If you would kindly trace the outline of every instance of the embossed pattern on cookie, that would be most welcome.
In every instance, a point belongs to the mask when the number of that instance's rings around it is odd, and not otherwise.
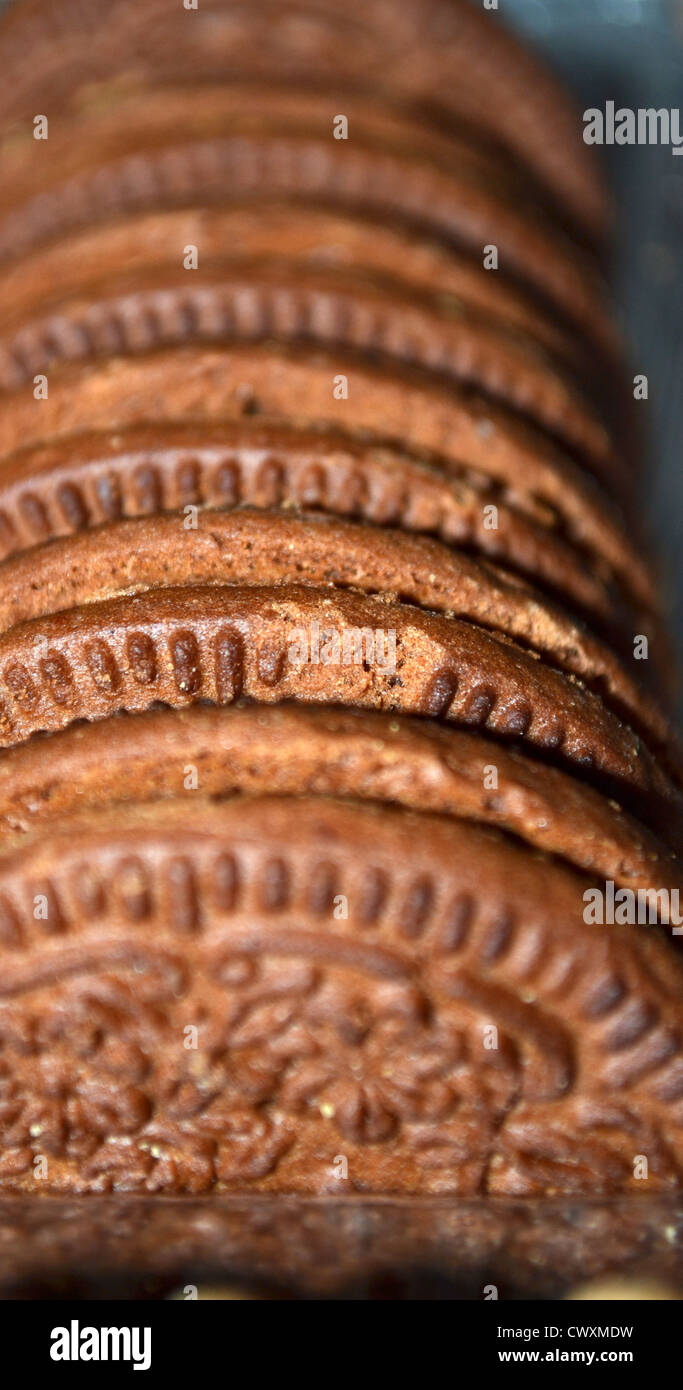
[[[642,408],[607,307],[603,260],[609,201],[565,98],[488,13],[461,0],[200,0],[111,0],[105,25],[83,0],[23,0],[0,15],[0,300],[0,1190],[23,1211],[43,1197],[130,1193],[201,1228],[200,1258],[226,1206],[297,1207],[288,1195],[360,1198],[452,1213],[467,1199],[495,1225],[492,1198],[663,1195],[683,1185],[683,964],[677,939],[683,878],[683,769],[664,703],[672,669],[653,572],[642,552],[637,496]],[[537,1274],[549,1257],[533,1223],[525,1234]],[[142,1244],[119,1230],[116,1199],[104,1203],[139,1270]],[[480,1220],[465,1242],[485,1268]],[[623,1233],[611,1205],[606,1248]]]
[[[608,201],[599,172],[576,137],[575,114],[562,89],[542,66],[496,22],[459,0],[436,0],[426,10],[423,0],[398,8],[353,0],[341,15],[333,1],[306,0],[303,29],[287,7],[231,5],[227,16],[224,0],[205,0],[201,14],[170,13],[165,0],[118,0],[110,6],[109,24],[104,34],[86,8],[62,5],[58,13],[46,0],[26,0],[25,4],[4,14],[1,37],[9,68],[0,108],[6,120],[35,111],[35,92],[48,93],[54,110],[70,108],[76,88],[82,102],[89,96],[77,87],[78,77],[92,85],[87,111],[97,110],[112,92],[107,80],[133,70],[137,83],[187,83],[189,73],[202,81],[244,80],[245,74],[270,82],[290,81],[300,91],[309,85],[312,66],[323,85],[341,80],[357,87],[362,72],[372,93],[408,101],[411,108],[434,110],[438,121],[471,121],[478,144],[502,144],[506,161],[531,172],[583,232],[602,242],[608,217]],[[27,43],[33,56],[30,68],[17,58]],[[495,91],[501,100],[482,101],[481,93]],[[517,114],[514,124],[504,114],[513,108]]]
[[[559,313],[602,352],[609,352],[614,337],[604,329],[600,294],[586,279],[586,269],[557,251],[556,229],[540,232],[507,204],[497,205],[491,194],[417,160],[353,148],[346,153],[342,178],[330,140],[251,137],[217,139],[127,156],[111,163],[104,176],[99,169],[76,176],[51,190],[45,190],[10,209],[0,224],[0,260],[12,260],[17,248],[30,249],[106,218],[161,205],[172,207],[192,206],[200,195],[204,201],[224,204],[228,188],[233,199],[255,199],[267,189],[267,197],[322,200],[334,208],[400,221],[478,255],[495,225],[497,242],[512,274],[543,297],[550,312]]]
[[[258,204],[220,207],[212,204],[127,215],[46,244],[0,269],[0,289],[4,323],[42,311],[53,301],[75,296],[102,279],[104,266],[137,273],[154,265],[177,265],[178,250],[187,244],[201,247],[202,265],[227,256],[244,261],[270,259],[315,268],[356,268],[437,296],[444,309],[454,316],[464,307],[530,339],[587,386],[595,388],[596,357],[588,340],[543,310],[536,300],[501,271],[493,278],[485,268],[456,248],[404,226],[318,206],[272,201],[265,212]],[[624,389],[623,350],[615,334],[596,359],[602,376],[607,368]]]
[[[634,545],[629,543],[620,507],[568,455],[554,448],[549,440],[491,403],[451,384],[446,388],[420,372],[397,366],[388,372],[351,353],[236,345],[232,348],[180,347],[135,358],[116,358],[104,364],[58,366],[50,374],[50,392],[37,409],[32,389],[0,395],[0,437],[7,453],[21,446],[42,444],[61,434],[90,429],[118,429],[154,421],[215,421],[252,415],[312,427],[329,426],[420,453],[426,451],[439,457],[447,471],[461,478],[463,466],[478,470],[506,489],[523,509],[544,515],[552,528],[591,552],[593,566],[613,568],[626,592],[643,606],[657,607],[652,577]]]
[[[0,854],[3,960],[0,988],[0,1041],[15,1103],[3,1114],[2,1178],[12,1191],[36,1191],[35,1157],[45,1156],[48,1192],[331,1191],[334,1156],[344,1153],[351,1190],[471,1193],[580,1191],[590,1165],[594,1191],[634,1190],[633,1131],[648,1145],[650,1191],[670,1187],[682,1176],[674,1145],[683,1123],[677,998],[682,968],[655,934],[586,926],[580,911],[587,879],[466,823],[358,805],[284,798],[241,798],[221,806],[171,804],[78,820]],[[58,1096],[48,1082],[55,1066],[62,1078]],[[572,1136],[571,1146],[547,1141],[561,1131]]]
[[[160,701],[183,707],[200,699],[226,704],[243,695],[268,704],[292,698],[308,703],[332,703],[438,718],[485,729],[507,739],[518,739],[628,797],[640,797],[651,815],[670,820],[681,800],[677,789],[641,739],[580,683],[545,665],[510,640],[465,622],[379,597],[368,597],[355,592],[291,584],[280,586],[199,586],[154,590],[76,608],[20,624],[0,636],[0,746],[8,747],[36,732],[60,729],[80,718],[99,719],[120,710],[141,711]]]
[[[140,284],[126,275],[118,292],[113,274],[97,289],[0,338],[0,389],[14,390],[63,361],[78,361],[116,354],[143,353],[173,344],[272,340],[351,350],[422,369],[479,391],[545,430],[614,490],[627,491],[628,473],[624,460],[617,458],[606,427],[580,392],[531,346],[462,312],[455,318],[397,286],[385,289],[361,276],[347,277],[339,270],[329,277],[300,270],[292,277],[267,263],[242,274],[216,269],[213,276],[200,272],[189,281],[184,266],[146,275]]]
[[[682,891],[683,865],[654,835],[619,807],[581,782],[482,735],[412,718],[390,718],[365,712],[291,705],[257,706],[240,701],[227,707],[153,711],[110,719],[96,725],[80,724],[7,750],[0,762],[0,834],[5,838],[89,808],[175,796],[227,798],[238,793],[313,794],[388,803],[493,825],[577,868],[632,889]]]
[[[0,471],[0,555],[13,556],[41,542],[109,521],[192,506],[276,506],[302,508],[427,534],[519,573],[618,639],[622,631],[631,641],[635,622],[648,631],[653,625],[652,599],[636,614],[636,600],[631,596],[631,614],[609,564],[575,537],[566,535],[549,509],[528,493],[495,481],[481,471],[391,445],[332,429],[313,431],[244,418],[237,422],[193,424],[171,423],[57,437],[52,443],[20,449],[4,457]],[[636,551],[629,552],[625,532],[622,536],[624,570],[630,559],[641,599],[651,595],[651,582]],[[486,524],[494,514],[498,525]]]
[[[509,580],[503,573],[426,539],[410,538],[398,530],[374,528],[304,512],[293,515],[285,510],[211,509],[201,511],[190,504],[181,512],[107,523],[71,537],[37,546],[0,566],[0,633],[14,624],[112,597],[172,586],[219,584],[264,586],[292,581],[385,595],[507,635],[549,663],[573,675],[601,695],[605,703],[666,754],[674,738],[667,717],[606,646],[522,584]]]

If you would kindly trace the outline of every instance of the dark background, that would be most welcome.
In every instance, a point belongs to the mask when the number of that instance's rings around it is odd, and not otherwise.
[[[649,400],[640,404],[649,438],[643,489],[643,508],[648,541],[657,563],[678,655],[679,721],[683,725],[683,320],[683,156],[673,157],[669,146],[609,146],[601,151],[618,206],[613,283],[615,309],[627,338],[634,370],[649,375]],[[602,108],[609,98],[626,107],[683,107],[683,0],[499,0],[499,16],[531,38],[573,91],[581,112],[592,105]]]

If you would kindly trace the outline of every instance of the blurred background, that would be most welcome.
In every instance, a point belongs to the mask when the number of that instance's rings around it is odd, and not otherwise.
[[[649,375],[649,402],[642,402],[649,449],[644,479],[643,506],[650,546],[657,560],[678,656],[679,722],[683,728],[683,157],[673,158],[669,146],[607,146],[601,152],[617,204],[616,244],[612,278],[615,309],[629,346],[634,371]],[[613,100],[617,106],[683,108],[683,0],[498,0],[501,18],[531,39],[572,90],[581,110]]]

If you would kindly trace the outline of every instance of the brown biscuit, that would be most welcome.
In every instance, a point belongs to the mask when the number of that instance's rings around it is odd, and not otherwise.
[[[328,206],[404,224],[463,248],[482,265],[485,247],[495,245],[502,270],[541,296],[549,309],[560,315],[602,349],[614,343],[614,331],[607,323],[603,285],[591,261],[551,223],[530,215],[492,190],[491,184],[401,149],[386,151],[360,141],[337,142],[330,133],[317,137],[295,132],[214,135],[194,141],[183,138],[183,117],[170,121],[165,146],[155,130],[147,146],[145,100],[130,112],[127,128],[118,112],[111,120],[111,142],[103,130],[91,130],[92,144],[82,142],[80,120],[51,134],[49,164],[35,152],[40,143],[28,138],[24,146],[11,144],[0,160],[6,212],[0,223],[0,260],[9,260],[66,233],[132,212],[152,209],[261,200],[266,216],[269,199],[324,203]],[[120,152],[105,162],[103,148],[111,143]]]
[[[435,456],[409,454],[405,449],[371,442],[329,429],[322,432],[262,423],[248,418],[219,424],[168,424],[63,436],[49,444],[16,451],[4,458],[0,472],[0,558],[14,556],[44,541],[116,519],[176,510],[189,504],[213,507],[243,504],[262,507],[306,508],[426,534],[516,571],[560,597],[564,603],[591,616],[594,624],[608,629],[612,638],[633,633],[634,623],[603,560],[567,541],[552,525],[546,509],[493,482],[481,472],[453,464],[445,469]],[[496,507],[498,526],[486,526],[486,507]],[[652,614],[641,616],[648,629]]]
[[[357,592],[292,585],[266,587],[202,586],[149,591],[80,607],[18,625],[0,637],[0,746],[9,747],[36,732],[57,730],[80,718],[98,719],[120,710],[141,711],[160,701],[179,707],[202,700],[225,704],[243,695],[268,704],[290,699],[422,715],[486,729],[504,738],[516,738],[644,807],[676,844],[679,833],[680,795],[637,735],[578,682],[545,665],[509,640],[459,620]]]
[[[0,1187],[26,1211],[40,1198],[105,1193],[216,1195],[409,1198],[665,1193],[683,1183],[683,966],[675,938],[683,879],[683,777],[675,741],[651,689],[668,661],[653,578],[640,550],[634,491],[637,431],[600,274],[608,204],[581,139],[581,118],[487,12],[458,0],[202,0],[194,13],[168,0],[111,0],[105,25],[83,0],[26,0],[0,19],[0,182],[0,557]],[[49,141],[33,140],[32,117],[49,113]],[[467,1236],[483,1261],[482,1223]],[[196,243],[200,268],[182,266]]]
[[[274,585],[291,581],[322,587],[329,585],[405,600],[420,607],[465,619],[494,632],[506,634],[551,664],[573,675],[601,695],[605,703],[666,755],[673,739],[669,721],[607,645],[599,641],[532,590],[491,567],[427,539],[412,537],[394,529],[370,527],[315,514],[276,510],[194,508],[190,503],[183,511],[104,524],[70,537],[45,543],[4,562],[0,572],[0,633],[18,622],[39,618],[87,603],[152,589],[197,584]]]
[[[155,265],[177,265],[186,246],[197,246],[203,267],[219,257],[284,259],[318,269],[356,268],[405,282],[415,290],[436,295],[449,312],[457,313],[460,304],[532,339],[587,385],[595,387],[596,360],[587,342],[564,326],[506,276],[502,268],[494,275],[458,249],[401,226],[317,206],[271,202],[266,213],[259,204],[220,207],[204,206],[136,214],[74,233],[0,268],[0,296],[4,324],[21,316],[34,317],[56,298],[75,297],[100,280],[105,263],[132,274]],[[623,351],[615,333],[601,368],[608,366],[623,391],[624,375]]]
[[[547,209],[540,207],[521,171],[467,127],[443,127],[429,116],[356,88],[328,92],[309,87],[294,89],[285,83],[236,82],[198,85],[187,81],[175,86],[139,87],[124,84],[109,88],[103,101],[85,99],[77,114],[56,113],[49,139],[54,139],[49,167],[40,168],[40,186],[46,190],[133,152],[154,152],[177,145],[180,133],[184,140],[203,141],[219,137],[309,137],[317,141],[334,141],[335,111],[344,110],[350,140],[364,149],[410,157],[443,170],[455,169],[467,180],[526,210],[529,219],[548,223]],[[0,148],[8,181],[8,205],[22,203],[38,183],[33,146],[14,129]],[[80,125],[81,140],[72,141],[77,121]],[[595,269],[595,258],[586,254],[586,263]]]
[[[43,102],[52,110],[101,108],[125,83],[222,82],[256,77],[267,83],[289,81],[298,92],[310,85],[312,72],[318,85],[329,91],[361,84],[388,99],[404,99],[413,111],[433,111],[439,123],[467,120],[502,150],[507,161],[528,169],[572,223],[600,242],[604,234],[609,206],[597,163],[578,138],[579,119],[562,90],[543,67],[501,27],[497,15],[477,13],[472,5],[435,0],[428,7],[420,0],[398,6],[352,0],[341,12],[333,0],[308,0],[293,13],[287,5],[225,5],[225,0],[204,0],[195,13],[169,8],[167,0],[117,0],[109,6],[107,28],[98,23],[94,10],[63,0],[58,12],[47,0],[27,1],[3,15],[0,37],[7,78],[0,96],[0,114],[6,119],[30,118]]]
[[[7,750],[0,762],[0,835],[5,838],[41,827],[58,825],[63,817],[119,803],[182,796],[223,799],[238,793],[331,796],[386,803],[491,825],[593,876],[635,890],[681,892],[683,865],[656,837],[617,805],[576,779],[474,732],[442,727],[435,722],[348,710],[287,705],[259,706],[240,703],[221,708],[199,707],[124,715],[93,724],[80,724]]]
[[[605,423],[578,389],[530,343],[460,309],[454,316],[428,296],[409,295],[403,286],[379,284],[360,274],[325,273],[274,266],[268,261],[241,271],[231,266],[192,274],[181,266],[148,272],[141,281],[110,269],[88,295],[59,305],[36,320],[5,330],[0,338],[0,390],[15,390],[64,361],[85,361],[106,355],[151,352],[172,344],[276,341],[347,349],[423,370],[479,391],[544,430],[619,495],[629,495],[629,470],[617,455]]]
[[[584,896],[592,881],[477,826],[368,805],[276,797],[235,799],[225,804],[174,802],[68,821],[57,831],[10,846],[0,855],[2,1064],[11,1079],[1,1121],[3,1185],[17,1192],[339,1191],[449,1193],[656,1192],[681,1182],[681,962],[655,929],[591,926],[584,921]],[[646,1181],[636,1169],[647,1156]]]
[[[514,500],[534,516],[543,515],[558,534],[590,553],[589,565],[603,575],[607,566],[638,609],[657,609],[653,578],[637,549],[629,540],[618,508],[589,477],[545,438],[493,404],[452,384],[446,387],[425,374],[403,369],[386,370],[343,350],[328,354],[267,345],[255,346],[177,348],[148,354],[142,359],[115,358],[103,365],[63,365],[50,372],[48,397],[37,399],[29,387],[0,398],[0,451],[5,453],[80,430],[121,428],[153,421],[221,421],[253,415],[306,427],[330,426],[378,443],[391,442],[410,452],[427,452],[439,456],[445,469],[459,479],[470,466],[507,490],[506,501]]]

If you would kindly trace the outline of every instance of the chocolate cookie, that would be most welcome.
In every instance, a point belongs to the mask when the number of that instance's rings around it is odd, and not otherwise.
[[[202,83],[258,77],[267,82],[288,80],[298,92],[311,84],[311,74],[324,90],[350,85],[409,102],[411,110],[433,112],[440,123],[467,120],[504,151],[506,159],[531,172],[565,216],[598,241],[604,236],[608,204],[599,169],[577,135],[580,119],[553,78],[500,26],[498,15],[480,12],[462,0],[435,0],[427,7],[419,0],[400,6],[354,0],[341,13],[331,0],[307,0],[293,12],[289,6],[204,0],[195,13],[170,9],[166,0],[118,0],[110,5],[106,29],[97,22],[95,14],[73,0],[63,0],[58,13],[44,0],[30,0],[4,14],[0,41],[8,68],[0,105],[4,121],[34,115],[38,95],[52,110],[105,104],[126,83],[186,83],[190,75]],[[29,47],[32,63],[22,62]]]
[[[640,738],[576,680],[548,667],[511,641],[474,625],[383,598],[369,598],[356,592],[291,584],[280,586],[201,586],[156,590],[87,605],[17,625],[0,637],[0,746],[9,747],[38,731],[59,729],[80,718],[102,718],[119,710],[140,711],[159,701],[180,707],[201,700],[227,704],[242,694],[268,704],[292,698],[308,703],[332,703],[433,717],[486,729],[505,738],[516,738],[644,807],[677,843],[680,796]]]
[[[0,18],[0,180],[0,1115],[0,1189],[24,1211],[13,1230],[32,1229],[31,1202],[125,1192],[147,1202],[312,1199],[428,1203],[441,1193],[451,1211],[488,1198],[665,1194],[683,1183],[683,1092],[679,896],[683,881],[683,771],[658,689],[670,663],[652,571],[641,550],[635,486],[640,454],[630,384],[606,305],[602,263],[609,205],[581,136],[581,118],[487,12],[462,0],[201,0],[196,12],[170,0],[110,0],[106,25],[83,0],[23,0]],[[469,1231],[482,1266],[487,1249],[481,1221]],[[547,1223],[533,1266],[548,1267]],[[33,139],[37,111],[49,122],[49,138]]]
[[[634,890],[681,892],[683,865],[654,835],[619,807],[578,780],[475,732],[442,727],[433,721],[292,705],[260,706],[238,703],[222,708],[195,707],[113,717],[96,724],[80,724],[7,750],[0,761],[0,835],[8,837],[97,807],[174,796],[225,798],[239,793],[332,796],[387,803],[496,826],[520,840],[594,876]]]
[[[450,384],[447,388],[425,374],[396,366],[391,372],[343,350],[327,354],[267,345],[257,347],[173,349],[146,355],[140,360],[116,357],[105,364],[60,366],[50,372],[48,397],[26,388],[0,397],[0,439],[4,451],[45,442],[59,435],[90,429],[120,430],[132,424],[189,420],[220,421],[256,415],[265,420],[286,421],[307,427],[331,426],[383,445],[387,441],[411,452],[437,454],[448,473],[458,478],[471,467],[506,489],[505,502],[512,500],[590,555],[590,566],[602,575],[607,567],[638,609],[656,609],[655,587],[646,563],[627,537],[618,506],[569,457],[553,447],[551,442],[489,401]]]
[[[77,118],[85,129],[78,149],[69,147],[68,131],[74,131],[75,115],[55,112],[51,169],[42,171],[45,189],[131,152],[157,151],[176,144],[179,131],[187,140],[198,141],[220,137],[301,136],[326,141],[335,138],[335,112],[343,109],[350,139],[364,149],[403,154],[448,171],[456,168],[462,176],[525,210],[531,221],[535,217],[548,222],[547,209],[540,208],[522,171],[466,127],[443,127],[424,111],[408,110],[400,104],[356,87],[336,90],[334,94],[309,86],[298,88],[274,80],[265,85],[252,81],[198,85],[188,80],[180,84],[140,88],[123,84],[108,89],[104,101],[84,94]],[[15,128],[5,142],[4,155],[10,183],[7,196],[21,201],[36,178],[31,168],[31,146]],[[586,261],[594,264],[596,259],[587,254]]]
[[[660,709],[607,647],[525,586],[499,571],[430,540],[408,537],[398,530],[374,528],[309,513],[245,509],[198,509],[189,504],[182,512],[111,522],[64,539],[43,543],[4,563],[0,571],[0,633],[16,623],[120,595],[181,585],[270,585],[295,581],[321,587],[328,585],[401,599],[424,608],[465,619],[491,631],[508,635],[543,659],[577,677],[601,695],[605,703],[666,754],[672,742],[672,731]]]
[[[367,442],[332,430],[308,432],[279,425],[269,426],[247,418],[237,423],[136,427],[116,433],[69,435],[50,445],[21,449],[4,459],[0,475],[0,557],[14,556],[50,538],[72,534],[107,521],[194,506],[251,505],[313,510],[426,534],[505,567],[509,579],[519,574],[587,619],[631,656],[634,625],[651,634],[656,628],[652,612],[630,613],[601,557],[585,553],[554,530],[545,511],[526,497],[522,511],[514,491],[496,485],[474,469],[444,468],[436,457],[407,454],[406,450]],[[493,506],[498,524],[494,529],[485,524]]]
[[[342,1178],[351,1191],[474,1194],[644,1191],[638,1164],[647,1158],[647,1191],[666,1189],[681,1180],[680,962],[655,931],[587,925],[583,907],[590,879],[522,849],[494,831],[436,817],[333,801],[241,797],[217,807],[197,800],[93,815],[4,850],[0,856],[3,952],[0,1027],[10,1097],[2,1117],[4,1186],[21,1193],[262,1191],[338,1193]]]
[[[585,397],[529,342],[461,309],[452,315],[428,297],[409,296],[401,284],[376,283],[361,274],[294,272],[266,263],[237,273],[232,267],[193,274],[181,267],[150,272],[141,281],[111,272],[89,294],[13,331],[11,326],[0,336],[0,390],[14,390],[63,361],[88,360],[100,356],[154,351],[172,344],[276,340],[352,350],[429,371],[481,392],[547,431],[618,494],[628,495],[628,475],[604,424]]]
[[[446,167],[402,148],[382,149],[361,140],[335,141],[331,127],[323,137],[284,128],[275,133],[215,134],[194,141],[183,139],[184,117],[170,119],[165,145],[154,127],[147,143],[147,106],[144,98],[107,121],[93,121],[92,144],[82,142],[80,119],[52,130],[49,164],[41,157],[40,142],[11,143],[0,159],[6,213],[0,223],[0,259],[10,260],[58,236],[128,213],[154,208],[262,200],[265,216],[270,199],[315,202],[404,224],[465,249],[481,266],[486,246],[495,245],[504,273],[520,281],[599,347],[614,344],[613,329],[605,323],[604,286],[592,262],[553,223],[521,211],[519,203],[498,195],[490,184],[450,164]]]
[[[230,207],[200,206],[135,214],[84,230],[47,244],[0,269],[0,290],[5,324],[9,315],[36,317],[54,297],[74,297],[102,279],[102,267],[107,263],[129,273],[164,264],[177,265],[186,245],[197,246],[203,267],[219,256],[261,260],[266,256],[324,269],[354,267],[407,282],[412,288],[436,295],[448,311],[456,314],[461,304],[536,341],[587,386],[595,388],[596,364],[603,396],[605,366],[620,383],[622,399],[624,374],[623,351],[616,335],[600,356],[591,355],[588,341],[559,322],[511,280],[501,266],[495,275],[458,249],[402,226],[364,217],[358,209],[353,216],[319,206],[271,202],[265,215],[259,204]]]

